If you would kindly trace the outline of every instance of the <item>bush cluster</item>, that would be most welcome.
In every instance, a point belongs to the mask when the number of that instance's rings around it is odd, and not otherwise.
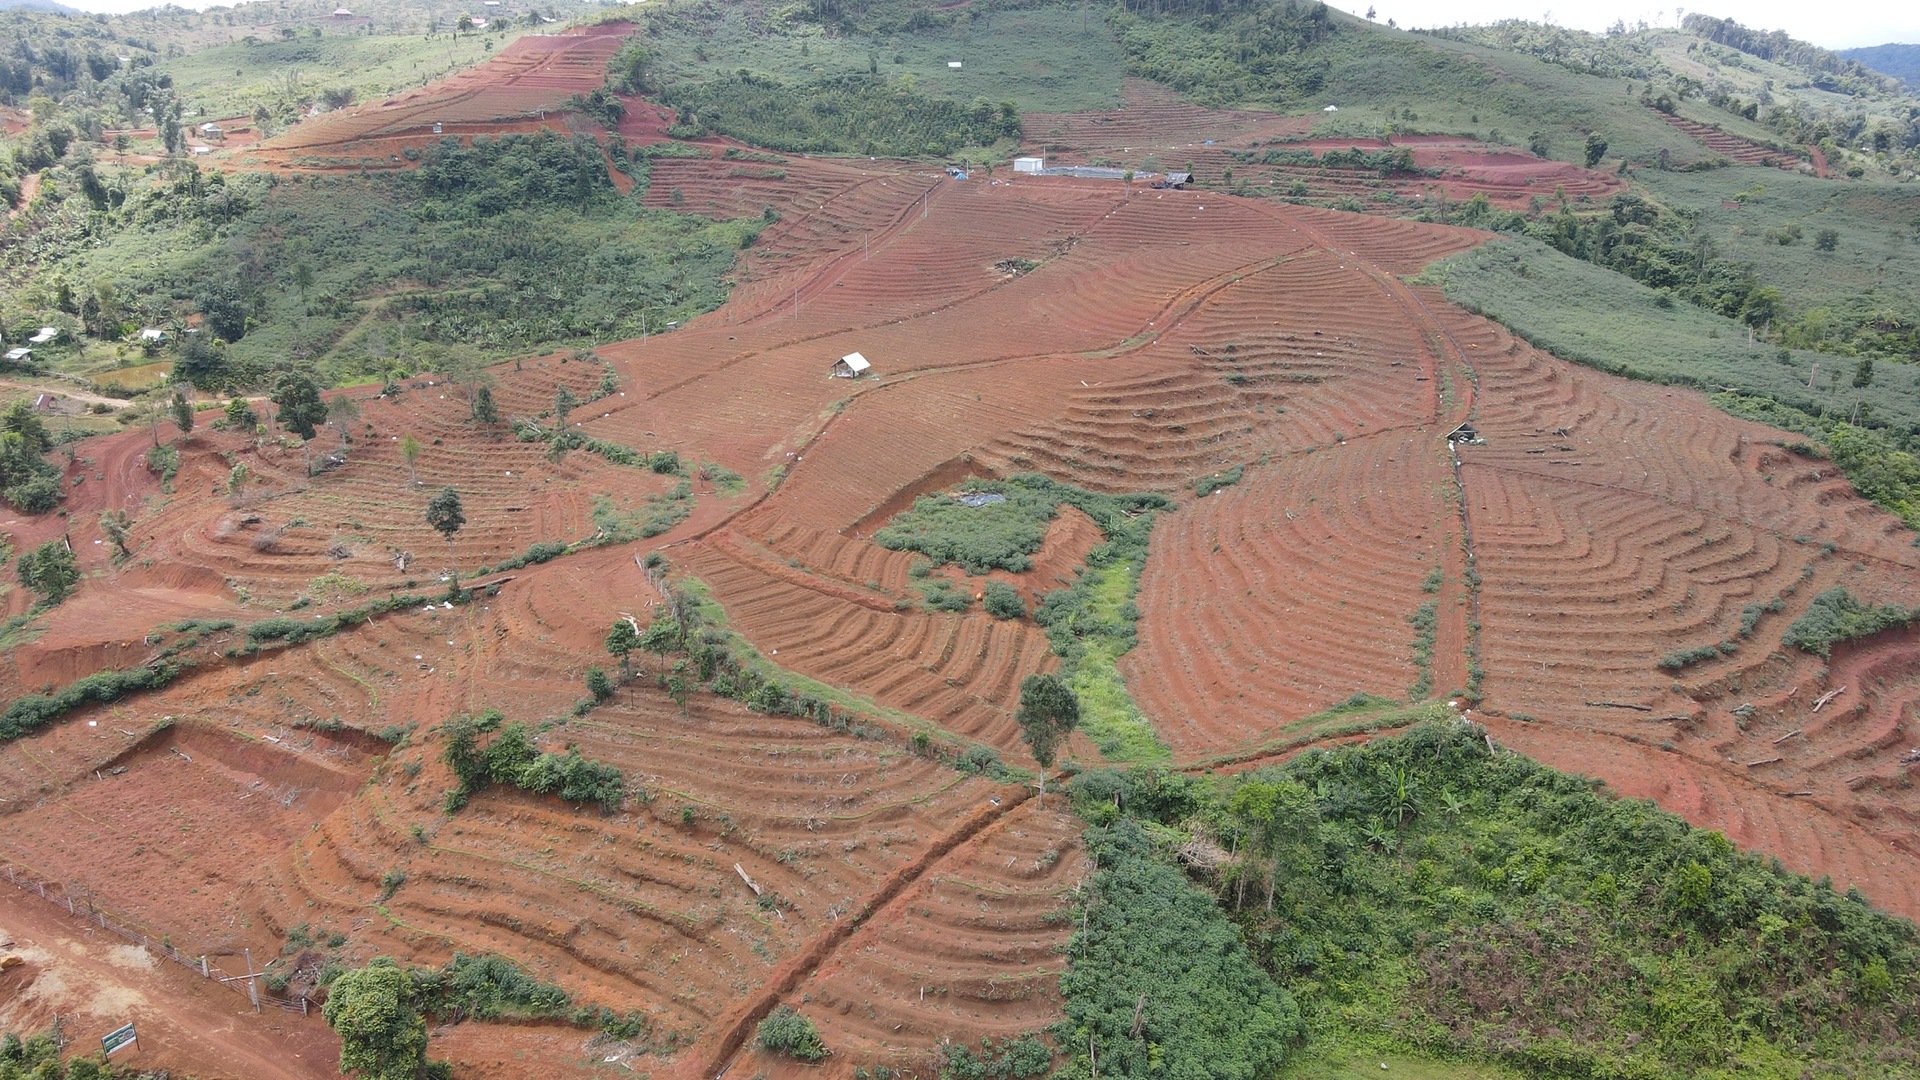
[[[812,1021],[789,1006],[781,1005],[760,1022],[757,1029],[757,1042],[760,1047],[771,1052],[784,1054],[803,1062],[814,1063],[825,1059],[829,1053]]]
[[[626,780],[616,767],[583,757],[575,747],[562,754],[539,752],[533,743],[532,732],[524,724],[510,723],[502,727],[503,715],[491,709],[477,716],[464,716],[448,722],[447,741],[442,756],[459,781],[457,787],[446,795],[445,808],[450,813],[464,806],[473,793],[492,783],[502,783],[537,794],[553,794],[569,801],[596,803],[608,812],[618,810],[627,796]],[[485,748],[479,745],[479,735],[498,730],[498,734]]]
[[[1829,655],[1835,645],[1892,629],[1911,625],[1920,615],[1920,608],[1908,609],[1890,605],[1875,607],[1864,604],[1839,586],[1817,594],[1806,613],[1791,623],[1783,637],[1783,643],[1824,657]]]

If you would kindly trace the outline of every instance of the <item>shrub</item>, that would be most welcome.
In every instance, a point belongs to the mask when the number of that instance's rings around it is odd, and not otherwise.
[[[591,667],[585,678],[586,686],[589,692],[596,701],[606,701],[614,695],[614,685],[611,679],[605,671],[597,667]]]
[[[74,554],[62,541],[52,539],[19,557],[16,569],[20,582],[28,588],[40,594],[47,605],[57,604],[66,598],[81,579]]]
[[[993,618],[1003,620],[1023,618],[1027,613],[1025,602],[1013,586],[1000,581],[990,581],[983,587],[983,605],[987,614]]]
[[[829,1054],[813,1022],[786,1005],[782,1005],[762,1020],[757,1029],[757,1043],[761,1048],[774,1053],[783,1053],[800,1061],[811,1063],[824,1060]]]

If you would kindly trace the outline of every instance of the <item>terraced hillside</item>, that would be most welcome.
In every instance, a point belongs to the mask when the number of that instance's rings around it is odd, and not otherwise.
[[[1621,380],[1556,360],[1403,279],[1483,233],[1226,195],[1057,178],[955,180],[900,162],[759,161],[714,154],[657,160],[648,201],[721,217],[772,210],[727,306],[669,333],[498,366],[492,391],[507,422],[479,425],[457,386],[423,377],[388,398],[352,388],[361,416],[311,447],[345,460],[309,478],[301,448],[205,428],[186,440],[171,494],[141,463],[145,430],[81,444],[67,516],[4,522],[17,546],[68,535],[85,575],[75,594],[6,650],[0,677],[9,698],[180,652],[198,662],[163,689],[87,704],[0,748],[0,858],[88,893],[192,953],[283,955],[300,971],[385,953],[424,963],[495,952],[590,1004],[644,1015],[646,1035],[620,1041],[538,1024],[436,1033],[435,1047],[474,1075],[589,1074],[589,1053],[669,1076],[777,1073],[748,1036],[781,1003],[802,1009],[835,1052],[831,1069],[933,1069],[938,1046],[1036,1030],[1058,1014],[1064,900],[1093,870],[1057,797],[1036,799],[1014,712],[1020,679],[1061,663],[1032,615],[996,620],[975,599],[987,582],[879,545],[874,536],[920,496],[1029,471],[1090,492],[1165,494],[1143,566],[1108,599],[1139,614],[1118,674],[1173,768],[1254,762],[1403,721],[1413,705],[1467,708],[1510,746],[1661,804],[1905,915],[1920,913],[1909,712],[1920,691],[1920,638],[1907,631],[1839,647],[1825,663],[1780,641],[1823,589],[1894,603],[1920,587],[1920,556],[1894,518],[1862,501],[1826,463],[1786,452],[1781,433],[1723,416],[1695,392]],[[612,625],[686,596],[702,601],[712,639],[821,704],[805,719],[686,687],[686,656],[634,653],[639,675],[597,705],[581,700]],[[493,785],[449,813],[448,721],[492,708],[533,727],[537,748],[606,762],[630,784],[616,811]],[[1076,509],[1052,519],[1031,569],[995,572],[1031,601],[1075,580],[1112,521]],[[292,646],[250,625],[327,616],[408,589],[433,596]],[[577,401],[564,428],[599,449],[518,440],[509,422],[545,419],[561,388]],[[469,604],[442,602],[444,571],[499,566],[539,543],[568,550],[484,575]],[[468,519],[449,554],[422,514],[429,492],[459,490]],[[129,560],[110,559],[96,514],[117,506],[135,515]],[[622,450],[677,455],[678,472],[619,462]],[[857,350],[874,365],[862,378],[833,378],[832,362]],[[1103,752],[1080,734],[1064,756],[1090,764]],[[108,866],[92,856],[104,842],[136,853]],[[1228,136],[1270,120],[1226,116]]]

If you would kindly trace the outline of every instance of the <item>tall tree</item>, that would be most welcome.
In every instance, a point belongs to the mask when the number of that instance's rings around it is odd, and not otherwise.
[[[171,393],[168,388],[161,386],[152,389],[138,396],[135,401],[135,415],[146,420],[149,424],[151,437],[154,447],[158,448],[161,444],[159,429],[161,423],[170,418],[172,410]]]
[[[127,513],[121,509],[111,509],[102,512],[99,518],[99,524],[104,535],[115,549],[115,558],[124,559],[130,556],[128,537],[131,522]]]
[[[195,411],[184,390],[176,388],[172,397],[170,406],[171,418],[183,435],[191,433],[194,429],[196,416]]]
[[[1592,168],[1598,165],[1604,156],[1608,147],[1608,142],[1598,131],[1589,133],[1585,142],[1585,163],[1588,168]]]
[[[327,402],[327,414],[328,422],[335,427],[343,446],[350,440],[350,428],[361,417],[361,409],[353,399],[345,394],[341,394]]]
[[[75,557],[70,548],[62,540],[51,540],[20,556],[16,570],[21,583],[42,596],[48,605],[56,604],[68,596],[80,578]]]
[[[640,645],[640,635],[631,622],[624,618],[615,619],[605,640],[605,646],[608,652],[618,660],[623,678],[631,678],[630,653]]]
[[[1078,724],[1080,712],[1079,703],[1071,688],[1053,674],[1034,674],[1022,680],[1017,718],[1025,741],[1042,769],[1040,776],[1040,796],[1044,798],[1045,770],[1052,767],[1059,747]]]
[[[450,486],[444,488],[430,500],[426,510],[426,521],[445,538],[449,546],[450,572],[457,582],[457,572],[454,568],[454,536],[466,522],[458,493]]]
[[[310,441],[315,437],[319,425],[327,421],[328,406],[320,394],[318,386],[310,376],[300,372],[291,372],[282,376],[276,383],[270,398],[276,407],[281,423],[301,438],[306,456],[307,473],[311,476]]]
[[[475,388],[471,408],[471,417],[477,424],[496,424],[499,419],[498,409],[490,387],[483,384]]]
[[[326,421],[328,412],[317,385],[311,377],[301,372],[289,372],[275,382],[270,398],[278,410],[280,422],[304,440],[310,440],[315,436],[318,426]]]

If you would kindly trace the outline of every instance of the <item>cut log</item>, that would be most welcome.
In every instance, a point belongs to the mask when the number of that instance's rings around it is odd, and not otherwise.
[[[749,877],[740,864],[736,863],[733,868],[747,886],[753,891],[756,896],[762,895],[762,888]]]
[[[1784,759],[1778,756],[1747,762],[1745,767],[1752,768],[1782,762]]]
[[[1624,709],[1645,712],[1652,712],[1652,706],[1630,703],[1607,701],[1589,701],[1584,703],[1590,707],[1600,707]]]
[[[1817,713],[1825,705],[1841,694],[1845,692],[1847,688],[1843,686],[1828,692],[1816,700],[1811,710]]]
[[[1791,738],[1802,735],[1802,729],[1795,729],[1773,740],[1771,744],[1777,745]]]

